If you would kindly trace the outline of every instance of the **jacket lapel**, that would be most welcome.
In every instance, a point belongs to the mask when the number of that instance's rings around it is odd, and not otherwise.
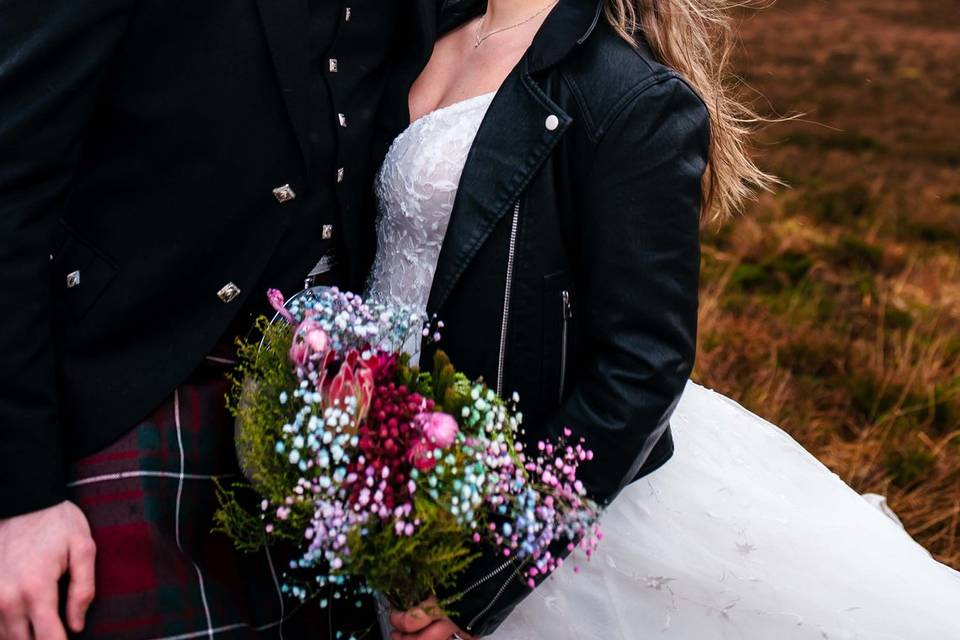
[[[307,0],[258,0],[259,11],[286,107],[298,140],[305,163],[308,163],[307,133],[309,109],[310,55],[308,37],[308,25],[309,15]]]
[[[501,87],[490,106],[467,158],[438,262],[428,304],[428,311],[433,314],[443,305],[458,280],[499,221],[512,210],[523,189],[545,160],[571,122],[571,118],[550,99],[527,73],[525,60],[520,62]]]

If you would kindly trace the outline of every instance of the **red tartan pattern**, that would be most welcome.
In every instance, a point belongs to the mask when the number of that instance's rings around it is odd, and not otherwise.
[[[212,533],[212,516],[217,507],[214,478],[230,479],[238,473],[233,444],[233,424],[223,405],[228,386],[221,369],[206,365],[141,423],[109,447],[70,465],[70,497],[87,515],[97,547],[96,576],[97,595],[89,613],[83,638],[102,640],[128,640],[208,638],[224,639],[269,638],[327,640],[329,628],[345,630],[373,625],[372,608],[356,609],[352,604],[333,611],[320,609],[315,600],[299,607],[295,601],[280,599],[277,582],[285,561],[264,551],[254,554],[239,554],[224,535]]]

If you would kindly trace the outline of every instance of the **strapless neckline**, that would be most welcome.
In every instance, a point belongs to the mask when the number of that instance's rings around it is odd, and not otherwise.
[[[435,109],[414,120],[391,144],[377,177],[376,186],[378,205],[377,234],[377,251],[366,291],[371,297],[424,312],[464,166],[475,137],[496,92],[489,92]],[[416,358],[419,351],[419,338],[404,347]]]

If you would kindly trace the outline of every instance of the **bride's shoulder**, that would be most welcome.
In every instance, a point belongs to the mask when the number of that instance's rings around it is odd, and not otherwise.
[[[652,99],[679,91],[700,103],[698,94],[679,72],[657,61],[654,55],[641,34],[637,34],[635,43],[626,42],[607,22],[601,21],[586,40],[565,61],[562,71],[566,81],[589,120],[599,126],[610,116],[621,110],[625,105],[643,97]]]

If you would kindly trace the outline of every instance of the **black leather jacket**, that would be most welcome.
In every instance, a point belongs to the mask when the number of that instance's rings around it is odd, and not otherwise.
[[[647,48],[633,49],[604,21],[599,0],[560,0],[520,63],[507,78],[492,103],[469,154],[437,268],[428,310],[446,323],[440,345],[469,376],[481,375],[504,395],[519,391],[527,441],[559,436],[565,426],[586,437],[596,459],[583,468],[583,478],[593,496],[607,504],[628,483],[662,465],[673,453],[668,421],[693,366],[696,334],[701,186],[709,145],[709,113],[699,96],[679,74],[657,63]],[[520,580],[516,565],[490,553],[475,564],[454,592],[464,592],[453,617],[462,629],[477,635],[490,634],[530,589]],[[484,0],[447,0],[440,14],[439,34],[483,10]],[[433,346],[425,345],[424,361],[428,363]]]

